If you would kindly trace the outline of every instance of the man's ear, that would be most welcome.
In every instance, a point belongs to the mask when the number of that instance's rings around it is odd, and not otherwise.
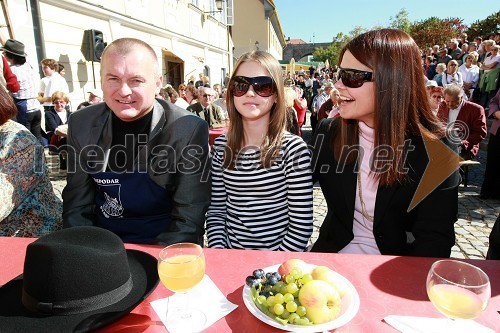
[[[161,75],[160,75],[157,80],[156,83],[157,88],[162,88],[162,83],[163,79]]]

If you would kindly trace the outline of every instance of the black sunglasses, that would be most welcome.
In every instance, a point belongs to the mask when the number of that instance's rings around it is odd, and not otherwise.
[[[371,82],[373,77],[373,72],[362,71],[354,69],[349,69],[339,68],[337,74],[337,79],[339,80],[341,79],[344,85],[350,88],[357,88],[362,86],[366,82]]]
[[[230,86],[233,96],[240,97],[246,94],[251,84],[254,90],[259,96],[264,97],[268,97],[274,94],[276,90],[276,86],[273,79],[267,76],[249,77],[239,76],[232,77]]]

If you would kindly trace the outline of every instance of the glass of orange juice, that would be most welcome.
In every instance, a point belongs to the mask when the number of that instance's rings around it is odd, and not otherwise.
[[[169,306],[167,310],[167,322],[170,330],[176,332],[195,332],[200,331],[206,322],[206,318],[202,311],[189,307],[189,296],[187,292],[197,285],[202,279],[205,273],[205,260],[203,251],[200,245],[189,243],[177,243],[164,248],[160,252],[158,262],[158,271],[160,280],[166,288],[176,293],[175,297],[179,299],[178,306],[172,307]]]
[[[428,296],[433,305],[444,315],[451,319],[448,324],[451,332],[454,325],[460,324],[455,320],[466,319],[473,319],[480,315],[485,309],[491,296],[491,290],[489,278],[480,268],[465,262],[447,259],[434,262],[428,274],[426,283]]]

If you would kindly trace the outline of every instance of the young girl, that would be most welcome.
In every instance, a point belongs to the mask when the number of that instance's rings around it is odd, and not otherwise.
[[[255,51],[241,56],[228,85],[227,106],[230,122],[228,132],[215,140],[212,164],[212,188],[211,203],[207,215],[206,227],[209,247],[220,248],[258,249],[293,251],[304,251],[312,232],[312,183],[310,167],[310,152],[302,139],[285,131],[286,119],[284,99],[284,88],[281,76],[281,67],[277,60],[264,51]]]

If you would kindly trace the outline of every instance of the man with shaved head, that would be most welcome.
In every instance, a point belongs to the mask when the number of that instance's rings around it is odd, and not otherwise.
[[[204,216],[210,200],[210,185],[203,170],[208,158],[208,127],[206,122],[184,110],[155,97],[162,85],[162,77],[157,57],[153,48],[141,40],[130,38],[123,38],[114,41],[104,49],[101,60],[101,86],[105,102],[90,106],[74,113],[69,121],[68,140],[68,168],[67,185],[63,192],[64,207],[63,212],[64,227],[84,225],[93,225],[109,229],[121,237],[125,242],[167,245],[180,242],[201,243],[204,230]]]

